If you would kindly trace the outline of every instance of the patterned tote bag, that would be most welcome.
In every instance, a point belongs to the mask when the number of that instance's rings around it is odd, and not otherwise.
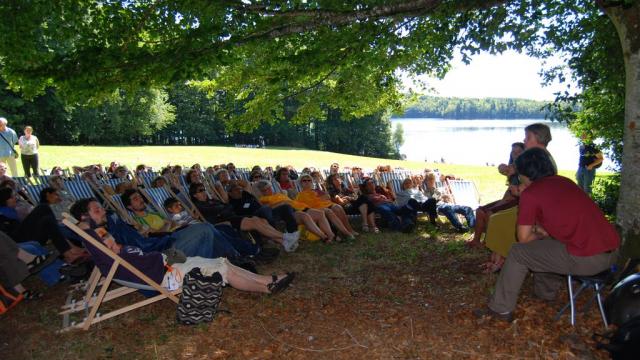
[[[222,297],[223,287],[223,280],[220,273],[216,272],[210,276],[206,276],[202,274],[200,268],[196,267],[186,274],[183,280],[182,294],[177,309],[177,322],[181,324],[192,325],[212,321],[216,314]]]

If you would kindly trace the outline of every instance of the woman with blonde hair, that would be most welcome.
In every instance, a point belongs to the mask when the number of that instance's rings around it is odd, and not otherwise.
[[[327,195],[321,196],[312,188],[313,180],[309,174],[305,174],[300,177],[300,182],[302,189],[297,195],[295,200],[303,203],[313,209],[318,209],[324,211],[326,217],[339,231],[349,239],[352,240],[359,234],[352,229],[344,209],[339,205],[332,202]]]

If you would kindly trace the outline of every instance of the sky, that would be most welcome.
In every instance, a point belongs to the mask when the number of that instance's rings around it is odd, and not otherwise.
[[[555,92],[566,90],[566,84],[560,84],[556,83],[546,87],[542,87],[539,72],[544,66],[542,60],[512,51],[508,51],[500,55],[492,55],[485,52],[475,55],[469,65],[463,63],[460,56],[456,56],[452,63],[452,67],[443,80],[439,80],[426,77],[418,78],[426,83],[427,88],[434,88],[434,92],[420,90],[420,85],[413,84],[411,80],[405,77],[403,82],[405,89],[411,88],[416,92],[448,97],[482,98],[486,97],[517,98],[540,100],[553,100]],[[562,63],[560,59],[554,58],[549,61],[554,65]]]

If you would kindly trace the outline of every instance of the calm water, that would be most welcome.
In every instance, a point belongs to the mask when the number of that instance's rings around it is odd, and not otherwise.
[[[495,165],[508,162],[511,143],[524,140],[524,129],[527,125],[537,122],[544,122],[550,126],[552,134],[552,140],[548,148],[554,157],[559,169],[571,170],[577,168],[578,160],[578,139],[573,136],[564,124],[549,121],[531,120],[463,120],[433,119],[392,119],[392,127],[399,123],[403,126],[405,143],[401,148],[401,153],[405,154],[408,160],[435,162],[444,159],[446,163],[483,165],[490,164]],[[604,169],[611,163],[605,158]]]

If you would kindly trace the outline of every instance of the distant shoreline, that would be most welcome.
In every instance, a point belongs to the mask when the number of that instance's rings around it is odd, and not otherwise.
[[[439,118],[455,120],[462,119],[481,119],[485,120],[494,119],[502,120],[523,119],[545,119],[548,114],[546,107],[552,102],[525,99],[511,98],[484,98],[482,99],[474,98],[437,97],[433,96],[422,95],[412,99],[407,99],[407,104],[404,112],[400,114],[393,114],[392,117],[401,118]]]

